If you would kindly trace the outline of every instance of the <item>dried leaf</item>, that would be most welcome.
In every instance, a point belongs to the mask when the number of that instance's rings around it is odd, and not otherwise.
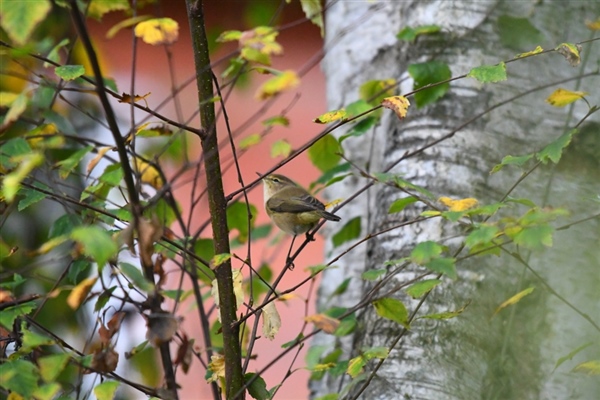
[[[151,221],[146,218],[140,218],[138,224],[138,235],[140,252],[140,256],[142,260],[142,265],[146,266],[150,266],[153,264],[152,260],[152,256],[154,253],[154,243],[161,239],[163,232],[163,227],[159,219],[156,215],[153,215]]]
[[[266,305],[263,309],[262,317],[263,321],[262,327],[263,335],[270,340],[273,340],[278,332],[281,326],[281,319],[279,314],[275,306],[274,301]]]
[[[72,290],[67,299],[67,303],[71,309],[76,310],[84,302],[96,281],[97,281],[98,277],[89,278],[82,281]]]
[[[582,48],[580,45],[569,43],[563,43],[558,46],[554,49],[560,54],[563,55],[572,67],[578,66],[581,61],[580,54]]]
[[[112,149],[112,147],[106,146],[101,148],[97,151],[97,155],[89,162],[87,168],[86,167],[86,172],[88,176],[98,163],[108,151]]]
[[[403,96],[393,96],[391,97],[387,97],[382,100],[381,105],[386,108],[393,110],[400,120],[406,117],[407,111],[410,104],[409,100]]]
[[[212,372],[212,374],[207,380],[208,383],[215,382],[220,378],[225,378],[225,360],[223,355],[215,354],[211,357],[211,361],[208,366],[208,370]]]
[[[331,334],[335,332],[341,322],[338,319],[330,317],[324,314],[315,314],[305,318],[305,322],[306,321],[315,325],[315,327],[320,329],[327,333]]]
[[[115,371],[119,360],[119,355],[112,346],[104,347],[101,346],[94,352],[90,367],[95,371],[105,373],[109,373]]]
[[[502,303],[499,307],[495,310],[494,315],[496,314],[504,308],[510,305],[513,305],[519,302],[521,299],[530,294],[534,291],[535,287],[530,287],[518,293]]]
[[[193,339],[189,340],[186,334],[183,334],[182,341],[178,348],[176,357],[173,361],[174,365],[180,365],[184,373],[187,374],[192,361],[194,342],[196,341]]]

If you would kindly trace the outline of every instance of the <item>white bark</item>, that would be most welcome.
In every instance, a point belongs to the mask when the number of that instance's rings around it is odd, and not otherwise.
[[[417,321],[388,358],[365,393],[365,399],[409,398],[414,399],[465,399],[512,395],[522,398],[558,399],[589,396],[600,389],[599,385],[583,378],[550,373],[556,360],[598,333],[563,303],[548,295],[543,286],[511,259],[493,260],[487,257],[459,267],[459,280],[439,286],[420,314],[458,309],[469,299],[474,301],[461,318],[440,323]],[[326,74],[329,109],[339,109],[357,99],[359,86],[370,79],[405,78],[408,64],[436,60],[448,63],[454,76],[466,73],[473,67],[493,64],[519,53],[501,46],[495,26],[499,15],[526,17],[544,34],[546,41],[539,44],[546,49],[566,41],[580,41],[590,37],[581,22],[600,15],[598,2],[556,3],[480,1],[463,2],[439,1],[358,2],[340,1],[327,10],[327,55],[322,66]],[[555,87],[513,101],[460,130],[454,137],[398,164],[392,171],[440,196],[475,197],[484,203],[498,201],[517,178],[517,173],[504,172],[490,176],[488,171],[505,156],[531,153],[560,135],[566,122],[565,110],[549,107],[543,100]],[[439,138],[471,117],[516,94],[582,72],[569,66],[558,54],[551,54],[508,65],[509,81],[484,86],[469,78],[455,82],[443,100],[418,111],[413,105],[406,120],[401,122],[386,112],[381,124],[368,134],[344,141],[345,155],[359,166],[377,173],[405,154]],[[408,255],[415,244],[427,240],[441,241],[451,247],[461,242],[454,227],[435,219],[381,235],[356,249],[336,263],[339,268],[325,271],[322,281],[319,308],[326,308],[329,295],[346,277],[355,276],[347,293],[336,298],[336,304],[348,308],[359,302],[368,286],[359,277],[366,270],[383,267],[383,262]],[[558,232],[554,251],[543,257],[534,253],[531,265],[543,274],[554,289],[574,295],[569,299],[586,312],[600,316],[600,305],[594,283],[600,284],[599,265],[592,265],[592,278],[570,282],[578,289],[573,292],[560,281],[566,258],[578,265],[600,258],[596,245],[600,231],[597,220],[577,228],[582,234],[576,238]],[[339,212],[344,221],[362,215],[363,234],[376,233],[400,221],[415,218],[424,208],[414,208],[399,215],[387,215],[388,205],[402,194],[378,185]],[[393,324],[380,320],[369,310],[359,315],[360,326],[355,337],[342,339],[347,358],[356,356],[358,348],[388,345],[401,329]],[[499,317],[490,321],[495,306],[529,284],[537,286],[539,294],[506,321]],[[400,43],[395,36],[403,27],[435,24],[443,27],[444,39],[422,37],[414,44]],[[524,183],[515,196],[529,197],[540,204],[550,175],[540,171]],[[585,183],[586,176],[558,173],[550,185],[553,190],[564,190],[561,181],[570,181],[572,192],[598,193],[597,183]],[[366,182],[357,176],[336,185],[334,197],[349,197]],[[339,391],[339,380],[330,377],[310,384],[315,396]],[[598,104],[600,83],[599,78],[585,79],[593,104]],[[410,269],[396,276],[392,285],[413,279],[417,269]],[[576,242],[586,257],[575,258],[568,250]],[[334,337],[322,335],[313,344],[334,344]],[[412,82],[406,78],[401,87],[402,94],[412,90]],[[554,198],[572,207],[568,195]],[[410,312],[417,303],[402,297]],[[592,62],[598,58],[598,44],[593,44]],[[581,215],[593,214],[587,206],[579,206]],[[556,318],[569,321],[571,328],[554,322]],[[576,108],[575,121],[583,115],[584,107]],[[335,254],[345,251],[344,245]]]

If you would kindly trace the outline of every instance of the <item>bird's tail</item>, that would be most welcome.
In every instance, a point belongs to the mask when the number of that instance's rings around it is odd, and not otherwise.
[[[336,222],[341,220],[342,219],[338,216],[326,211],[322,211],[321,214],[322,217],[327,220]]]

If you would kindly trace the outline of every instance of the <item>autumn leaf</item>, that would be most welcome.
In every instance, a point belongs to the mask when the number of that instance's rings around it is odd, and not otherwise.
[[[208,383],[215,382],[220,378],[225,378],[225,360],[223,355],[217,354],[211,355],[211,361],[208,365],[208,369],[212,374],[207,380]]]
[[[563,55],[572,67],[578,66],[581,61],[580,54],[581,50],[581,46],[576,44],[568,43],[563,43],[558,46],[554,49],[560,54]]]
[[[565,89],[559,88],[552,93],[546,100],[549,104],[555,107],[563,107],[576,101],[589,94],[587,92],[579,91],[570,91]]]
[[[344,120],[347,116],[346,111],[343,109],[339,109],[322,114],[313,120],[313,122],[320,124],[325,124],[339,120]]]
[[[260,86],[255,95],[258,100],[265,100],[274,96],[284,91],[287,91],[293,89],[299,85],[300,81],[298,75],[292,70],[287,70],[282,72],[278,75],[266,81]]]
[[[119,358],[119,354],[110,346],[106,347],[107,348],[101,346],[94,352],[90,367],[95,371],[104,373],[108,373],[112,372],[116,369],[118,362]]]
[[[76,310],[84,302],[88,295],[98,278],[97,276],[93,278],[89,278],[82,281],[72,290],[67,299],[67,303],[71,309]]]
[[[331,334],[335,332],[341,322],[338,319],[330,317],[324,314],[315,314],[304,318],[305,321],[314,324],[316,328],[320,329],[327,333]]]
[[[164,184],[163,180],[156,167],[145,161],[139,158],[135,158],[135,162],[137,170],[140,175],[141,181],[151,186],[156,189],[160,189]]]
[[[263,309],[262,316],[263,320],[262,329],[263,335],[270,340],[273,340],[278,332],[281,326],[281,319],[279,314],[275,306],[274,301],[266,305]]]
[[[170,18],[157,18],[141,22],[137,24],[134,31],[136,36],[141,38],[145,43],[153,45],[170,44],[174,42],[178,39],[178,32],[179,26],[177,22]]]
[[[522,53],[516,55],[515,58],[522,58],[526,57],[540,53],[544,51],[542,47],[538,45],[534,50],[528,52]]]
[[[174,365],[180,365],[186,375],[193,359],[195,339],[188,339],[187,335],[183,333],[181,343],[178,348],[176,356],[173,362]]]
[[[144,95],[135,95],[133,96],[133,101],[135,102],[139,102],[140,100],[144,100],[147,108],[148,106],[146,99],[150,94],[151,96],[151,92],[149,92]],[[121,99],[117,101],[120,103],[131,103],[132,99],[132,97],[130,94],[122,93],[121,98]]]
[[[86,172],[88,176],[107,152],[112,149],[112,147],[106,146],[101,148],[97,151],[97,155],[88,163],[86,170]]]
[[[448,197],[440,197],[438,200],[447,207],[448,207],[450,211],[464,211],[474,207],[478,204],[477,200],[473,198],[468,198],[455,200]]]
[[[535,287],[530,287],[526,289],[525,289],[511,297],[507,300],[505,301],[495,310],[494,315],[495,315],[500,311],[508,306],[513,305],[519,302],[521,299],[530,294],[534,291]]]
[[[406,117],[407,111],[410,104],[409,100],[403,96],[395,96],[391,97],[387,97],[382,100],[381,105],[385,108],[387,108],[395,112],[399,119],[402,119]]]
[[[591,30],[596,31],[600,30],[600,17],[599,17],[594,21],[586,21],[585,24],[587,28]]]

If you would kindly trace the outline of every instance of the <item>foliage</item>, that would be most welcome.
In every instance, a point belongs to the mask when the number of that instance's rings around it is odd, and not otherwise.
[[[307,135],[305,145],[295,149],[286,138],[272,142],[271,156],[284,158],[271,173],[303,152],[322,175],[312,186],[321,189],[359,176],[369,179],[365,188],[375,184],[398,192],[398,198],[384,209],[391,215],[425,207],[408,225],[436,217],[461,228],[460,246],[453,247],[427,239],[420,242],[402,259],[386,261],[384,268],[364,272],[361,278],[375,289],[353,307],[332,307],[311,315],[279,315],[278,306],[293,299],[299,287],[312,286],[322,270],[335,267],[335,259],[311,269],[285,292],[278,285],[324,222],[318,223],[290,256],[278,276],[272,265],[250,250],[258,242],[277,248],[281,239],[268,225],[256,225],[262,208],[249,202],[247,194],[258,180],[242,182],[241,169],[252,167],[239,162],[243,154],[261,144],[274,127],[287,128],[290,122],[285,112],[262,115],[264,132],[227,131],[227,139],[217,143],[214,122],[197,128],[154,107],[151,94],[119,93],[93,49],[84,17],[99,19],[115,9],[127,12],[107,35],[111,41],[127,27],[147,45],[168,47],[179,39],[179,21],[140,15],[126,2],[57,2],[53,12],[49,1],[7,2],[2,11],[2,27],[10,41],[0,44],[9,61],[3,61],[2,72],[12,80],[2,84],[0,155],[1,195],[6,216],[0,239],[1,284],[0,289],[0,363],[0,392],[16,398],[48,399],[69,396],[74,385],[82,398],[92,391],[98,399],[112,399],[133,391],[160,398],[178,398],[178,379],[195,363],[201,364],[215,397],[239,398],[245,391],[255,399],[285,397],[277,392],[293,372],[293,361],[281,383],[266,382],[262,374],[280,359],[253,373],[248,368],[257,339],[274,340],[288,318],[302,319],[303,326],[294,339],[282,345],[281,355],[299,352],[311,337],[322,331],[340,339],[358,330],[357,313],[370,306],[386,324],[398,324],[406,333],[416,319],[458,319],[469,304],[446,312],[421,315],[406,300],[426,301],[430,293],[455,283],[464,260],[506,252],[526,265],[522,253],[552,247],[555,232],[573,225],[568,209],[535,204],[531,199],[510,197],[513,187],[497,203],[481,204],[473,197],[452,199],[387,170],[368,172],[344,156],[344,142],[370,133],[392,109],[401,125],[411,113],[411,100],[418,109],[431,106],[451,91],[450,80],[474,80],[483,85],[511,82],[506,66],[557,52],[575,67],[581,60],[581,44],[560,42],[551,52],[538,49],[492,65],[475,66],[466,74],[453,77],[450,65],[435,60],[409,65],[406,71],[413,81],[413,92],[396,95],[401,80],[393,78],[363,82],[355,101],[314,118],[315,124],[332,124],[317,134]],[[208,95],[198,99],[203,119],[217,105],[221,117],[228,106],[221,90],[258,73],[270,75],[255,92],[255,102],[273,102],[302,85],[302,72],[275,69],[273,59],[283,54],[278,27],[256,26],[251,29],[223,31],[216,41],[238,45],[212,88],[209,75]],[[489,173],[498,174],[517,168],[527,176],[545,164],[558,164],[587,119],[599,109],[586,101],[587,92],[558,88],[546,100],[554,108],[587,104],[587,115],[538,149],[525,150],[519,155],[507,155]],[[372,347],[351,358],[342,358],[340,349],[312,348],[306,360],[313,379],[321,379],[326,373],[351,377],[340,398],[373,370],[365,366],[386,361],[393,347]],[[369,232],[362,214],[334,226],[330,244],[340,257],[384,232]],[[541,42],[541,33],[524,18],[504,17],[499,22],[499,33],[506,46],[523,51]],[[191,340],[180,323],[185,299],[192,299],[202,331]],[[443,34],[437,24],[403,29],[397,36],[399,41],[409,43]],[[421,275],[385,294],[379,290],[407,265],[412,265]],[[126,323],[141,315],[146,324],[146,337],[125,344]],[[320,31],[324,30],[321,2],[304,0],[301,8]],[[534,292],[534,286],[519,291],[497,306],[496,313],[517,306]],[[239,185],[225,195],[222,174],[234,166],[239,176]],[[598,360],[587,359],[572,368],[575,373],[598,375]],[[108,96],[137,118],[118,123]],[[191,172],[208,184],[194,186],[187,195],[178,190]],[[58,23],[70,15],[83,46],[75,44],[70,32]],[[192,142],[201,141],[204,160],[190,160]],[[332,293],[332,299],[346,292],[355,282],[349,277]],[[188,285],[167,283],[167,265]],[[556,369],[582,351],[586,344],[556,362]],[[147,378],[140,382],[125,373],[130,366]],[[206,59],[195,68],[205,72],[215,67]],[[138,111],[162,121],[152,125]],[[179,101],[180,85],[167,100]],[[102,378],[84,382],[83,375]],[[335,201],[328,205],[344,207],[345,202]],[[160,362],[145,362],[145,357],[158,358]],[[191,216],[203,221],[199,229]],[[45,39],[43,31],[55,28]],[[33,228],[24,225],[29,218]]]

